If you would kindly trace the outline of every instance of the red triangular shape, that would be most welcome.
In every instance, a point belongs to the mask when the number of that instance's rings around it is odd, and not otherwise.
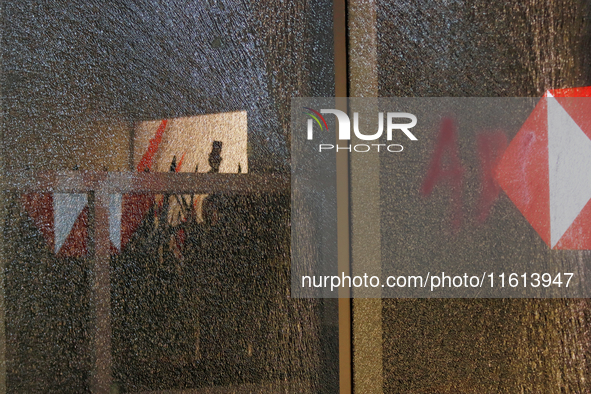
[[[41,233],[46,242],[49,249],[53,252],[55,245],[54,223],[53,206],[53,197],[51,193],[31,193],[22,195],[22,203],[27,213]]]
[[[542,98],[511,143],[507,149],[496,170],[496,179],[501,187],[532,226],[546,243],[550,246],[550,215],[549,192],[548,141],[547,101]]]
[[[27,213],[41,233],[49,249],[53,252],[55,248],[54,215],[53,208],[53,197],[51,193],[29,193],[22,196],[22,204]],[[125,246],[143,219],[146,213],[154,204],[154,196],[146,194],[127,194],[123,196],[122,212],[121,247]],[[88,217],[89,209],[87,205],[78,217],[62,246],[58,252],[59,256],[74,257],[80,257],[88,254]],[[110,242],[111,252],[115,254],[120,251]]]

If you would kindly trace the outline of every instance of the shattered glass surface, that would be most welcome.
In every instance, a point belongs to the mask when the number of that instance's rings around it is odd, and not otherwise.
[[[107,170],[124,179],[124,173],[138,173],[137,151],[146,149],[147,140],[138,140],[139,125],[209,114],[243,111],[247,116],[247,161],[228,172],[285,177],[289,169],[289,101],[292,96],[334,96],[331,1],[290,2],[166,1],[147,0],[133,3],[15,1],[2,5],[2,145],[3,185],[2,211],[6,355],[6,373],[0,379],[8,392],[131,392],[187,389],[259,392],[336,392],[338,388],[338,333],[334,303],[315,300],[292,300],[289,296],[289,189],[285,186],[261,193],[253,183],[237,192],[201,190],[199,210],[167,215],[168,201],[194,198],[185,190],[180,194],[160,192],[160,200],[127,190],[114,199],[86,187]],[[125,222],[125,202],[130,195],[135,195],[136,226],[131,236],[108,237],[114,227],[112,206],[124,206],[120,221]],[[97,267],[106,260],[110,286],[96,289],[102,274]],[[220,189],[226,186],[213,173],[201,178]],[[165,163],[154,166],[152,179],[175,183],[171,177],[157,178]],[[65,206],[49,199],[54,190],[64,194]],[[59,236],[57,251],[54,224],[72,229]],[[189,143],[177,138],[178,152],[193,149]],[[109,336],[97,329],[96,313],[104,319],[98,326],[111,328]],[[195,172],[216,172],[211,161]],[[64,222],[53,217],[61,212],[73,217]],[[100,298],[111,294],[106,310]],[[73,194],[88,196],[76,204]],[[177,211],[189,205],[178,202]],[[66,184],[77,190],[61,190]]]
[[[589,1],[564,1],[486,2],[447,1],[438,3],[424,1],[402,2],[377,2],[379,96],[467,97],[472,96],[541,97],[547,89],[587,86],[591,83]],[[389,300],[382,301],[384,392],[427,392],[456,393],[497,392],[561,392],[576,393],[589,391],[590,307],[588,300]],[[588,264],[590,257],[588,250],[572,253],[570,264]]]

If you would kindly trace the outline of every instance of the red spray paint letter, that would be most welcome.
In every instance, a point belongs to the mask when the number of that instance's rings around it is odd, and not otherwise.
[[[494,172],[498,163],[506,149],[508,145],[507,137],[501,130],[491,134],[482,134],[477,137],[477,146],[480,163],[480,178],[482,188],[478,203],[477,218],[478,223],[484,223],[488,216],[492,207],[500,192],[500,187],[494,177]]]
[[[462,223],[462,194],[464,169],[460,163],[457,141],[457,127],[455,121],[450,118],[443,118],[435,149],[424,181],[421,188],[421,193],[424,197],[430,195],[436,185],[442,182],[446,182],[451,189],[452,217],[452,227],[454,231],[458,231]]]

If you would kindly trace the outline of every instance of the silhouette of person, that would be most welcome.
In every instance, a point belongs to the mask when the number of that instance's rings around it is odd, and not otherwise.
[[[211,168],[208,173],[219,173],[220,166],[223,159],[221,158],[222,142],[220,141],[213,141],[212,148],[208,161]]]

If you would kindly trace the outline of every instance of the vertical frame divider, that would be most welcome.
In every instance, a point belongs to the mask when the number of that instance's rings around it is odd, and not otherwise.
[[[7,392],[6,343],[6,314],[5,291],[5,279],[6,261],[4,239],[6,208],[5,204],[7,191],[0,189],[0,231],[3,233],[0,241],[0,394],[4,394]],[[1,97],[4,97],[2,84],[0,84],[0,177],[3,178],[6,172],[6,167],[4,149],[5,128],[4,123],[5,104]],[[3,51],[0,51],[0,63],[3,64]],[[0,39],[2,39],[4,30],[0,28]],[[3,3],[0,7],[0,14],[3,14]],[[2,76],[3,68],[0,68],[0,76]],[[0,179],[2,185],[5,179]]]
[[[337,226],[338,270],[339,274],[350,275],[350,257],[349,194],[349,156],[347,150],[337,151],[336,166],[337,210]],[[335,108],[347,112],[348,87],[347,44],[347,25],[346,0],[333,0],[334,65],[335,71]],[[349,394],[353,392],[352,358],[352,324],[350,290],[346,288],[340,288],[338,301],[339,329],[339,394]],[[338,129],[334,132],[338,133]]]
[[[94,313],[95,323],[91,346],[94,352],[94,362],[91,386],[92,393],[97,394],[110,393],[112,382],[111,327],[111,317],[110,254],[109,223],[109,194],[99,190],[89,193],[89,206],[90,210],[89,221],[89,234],[91,263],[93,264],[92,273],[92,309]]]
[[[375,275],[381,278],[380,178],[380,162],[378,153],[366,153],[350,156],[350,179],[351,267],[352,275]],[[379,94],[377,39],[377,5],[375,0],[348,0],[349,64],[350,97],[365,97],[365,102],[359,109],[352,105],[351,111],[359,112],[366,111],[372,121],[363,127],[375,127],[373,118],[379,111],[377,98]],[[352,310],[353,366],[353,380],[355,392],[367,394],[378,394],[383,392],[383,377],[382,302],[381,298],[360,298],[353,300]],[[363,142],[354,137],[351,142],[354,144]],[[375,105],[368,101],[375,97]]]

